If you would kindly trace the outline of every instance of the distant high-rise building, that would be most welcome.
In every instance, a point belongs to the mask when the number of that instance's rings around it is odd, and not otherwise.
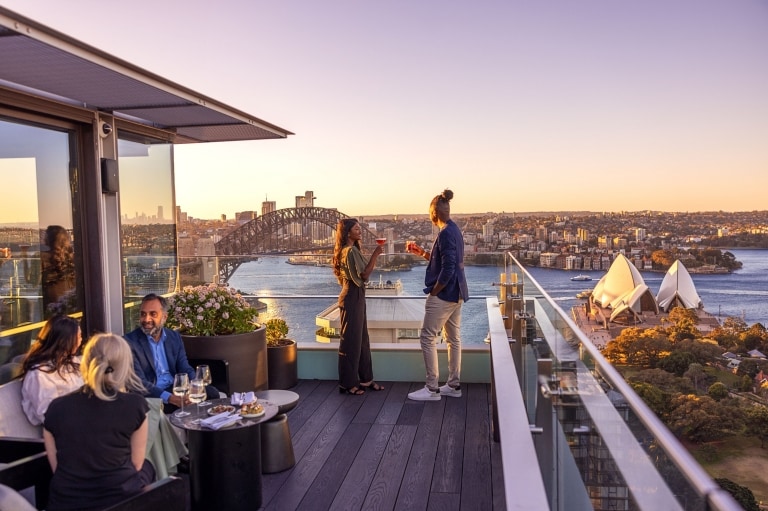
[[[547,239],[547,228],[543,226],[540,226],[535,228],[535,230],[534,235],[536,240],[541,240],[546,241]]]
[[[226,214],[221,214],[220,220],[224,222],[226,222],[227,217]]]
[[[244,223],[248,222],[257,218],[257,211],[244,211],[242,212],[236,212],[235,215],[236,221],[239,223]]]
[[[159,205],[157,209],[157,219],[158,221],[162,221],[164,220],[163,207],[162,205]]]
[[[312,191],[306,191],[304,196],[296,196],[295,198],[296,202],[295,206],[296,208],[307,207],[314,207],[314,201],[315,197]]]
[[[491,241],[493,237],[494,233],[494,225],[492,220],[488,220],[482,227],[483,237],[485,241]]]
[[[647,238],[646,230],[645,228],[637,228],[635,229],[635,233],[636,241],[639,242],[643,241]]]
[[[262,216],[275,211],[277,210],[275,201],[266,201],[262,202]]]

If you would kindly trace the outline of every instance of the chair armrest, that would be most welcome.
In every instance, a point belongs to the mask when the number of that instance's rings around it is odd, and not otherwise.
[[[212,380],[211,386],[212,385],[225,394],[230,395],[229,384],[229,364],[227,360],[221,359],[214,359],[192,358],[188,361],[193,368],[199,365],[208,365],[210,368]]]
[[[45,451],[45,447],[42,439],[37,439],[10,437],[0,437],[0,463],[9,463],[19,459],[28,457],[35,454],[40,453]]]
[[[155,482],[143,488],[141,492],[118,503],[106,509],[105,511],[134,511],[138,509],[145,511],[186,511],[189,498],[188,484],[182,479],[178,477],[172,476]]]
[[[47,454],[44,451],[30,456],[18,459],[0,468],[0,484],[10,487],[18,491],[34,486],[35,488],[35,497],[38,508],[43,509],[47,506],[49,486],[52,475],[51,468],[47,458]]]

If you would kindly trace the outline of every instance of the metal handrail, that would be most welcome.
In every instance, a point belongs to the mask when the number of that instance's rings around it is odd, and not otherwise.
[[[605,359],[600,351],[571,319],[524,268],[510,252],[508,256],[532,285],[542,294],[535,299],[545,301],[549,307],[558,314],[559,318],[577,337],[582,350],[589,354],[595,364],[599,369],[601,376],[608,380],[623,397],[642,424],[652,433],[667,455],[696,491],[709,502],[711,509],[726,511],[738,511],[743,508],[705,472],[695,459],[682,445],[678,440],[609,362]]]

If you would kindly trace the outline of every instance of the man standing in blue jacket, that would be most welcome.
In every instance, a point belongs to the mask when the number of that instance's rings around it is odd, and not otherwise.
[[[423,292],[428,293],[425,305],[425,314],[422,325],[420,339],[426,370],[426,384],[424,388],[408,394],[409,399],[420,401],[439,401],[441,396],[461,397],[460,379],[461,353],[460,325],[461,321],[461,305],[469,299],[464,267],[464,242],[462,233],[457,224],[450,219],[450,202],[453,197],[453,191],[446,189],[441,194],[434,197],[430,204],[430,220],[440,229],[430,252],[417,245],[408,243],[407,250],[428,260],[425,278],[425,288]],[[445,385],[440,386],[438,381],[439,371],[436,338],[444,328],[448,347],[448,378]]]
[[[131,348],[135,371],[147,390],[146,397],[162,398],[163,403],[172,405],[163,409],[167,413],[181,406],[182,397],[172,395],[174,375],[178,373],[188,373],[190,381],[195,378],[195,369],[189,364],[180,333],[164,327],[167,319],[167,303],[164,297],[152,293],[147,295],[142,299],[140,307],[140,326],[125,336]],[[206,386],[207,399],[215,399],[219,397],[218,390],[211,386]],[[184,405],[189,403],[189,396],[184,396]]]

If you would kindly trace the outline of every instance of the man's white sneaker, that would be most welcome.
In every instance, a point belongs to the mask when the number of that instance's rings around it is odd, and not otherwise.
[[[461,397],[462,393],[460,388],[455,389],[446,384],[440,387],[439,388],[439,393],[441,396],[454,397]]]
[[[431,390],[426,386],[416,391],[412,392],[408,394],[408,398],[412,400],[421,401],[439,401],[441,398],[439,392],[435,392]]]

